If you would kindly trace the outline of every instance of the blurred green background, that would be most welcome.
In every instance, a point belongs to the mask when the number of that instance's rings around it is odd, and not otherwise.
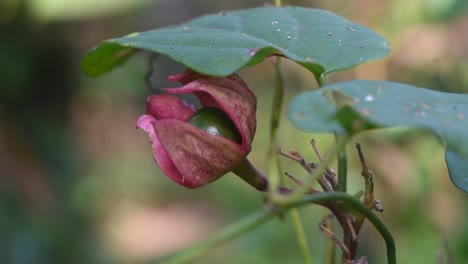
[[[119,0],[1,0],[0,8],[0,263],[22,264],[31,263],[142,263],[190,245],[262,206],[262,196],[231,174],[199,190],[189,190],[178,186],[163,175],[153,161],[148,139],[144,132],[135,129],[135,122],[144,111],[146,97],[161,88],[177,86],[166,81],[163,76],[182,72],[185,68],[164,57],[141,52],[124,66],[96,79],[88,79],[80,72],[79,63],[85,53],[104,39],[182,22],[203,14],[265,5],[265,1]],[[458,263],[468,263],[468,197],[453,186],[448,177],[443,157],[443,149],[435,137],[423,132],[405,129],[389,129],[362,134],[352,140],[361,142],[370,165],[377,176],[376,193],[386,211],[380,215],[396,239],[399,263],[446,263],[447,253]],[[326,9],[371,28],[386,37],[393,49],[388,58],[329,76],[332,82],[355,79],[388,79],[437,90],[464,93],[468,92],[468,2],[464,0],[322,1],[297,1],[284,1],[284,3]],[[284,221],[274,220],[200,258],[194,263],[303,263],[290,219],[286,217]],[[259,97],[258,129],[250,159],[261,171],[266,171],[266,154],[268,147],[268,123],[271,107],[274,72],[271,59],[239,73]],[[332,141],[329,135],[314,135],[298,132],[288,123],[283,114],[279,137],[282,149],[296,148],[311,161],[316,160],[308,143],[314,137],[324,153]],[[329,212],[315,205],[300,209],[314,263],[323,263],[325,238],[316,224]],[[312,75],[293,63],[284,60],[283,67],[287,89],[286,104],[297,92],[318,87]],[[361,254],[369,256],[370,263],[385,263],[384,243],[373,227],[367,224],[361,235]],[[348,152],[350,163],[349,188],[352,193],[363,188],[357,156],[351,143]],[[282,158],[284,169],[301,179],[307,175],[296,164]]]

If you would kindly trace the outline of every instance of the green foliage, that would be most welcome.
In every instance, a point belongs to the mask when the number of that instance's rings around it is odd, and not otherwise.
[[[264,5],[265,1],[149,1],[74,0],[67,1],[45,0],[0,0],[0,22],[4,34],[0,48],[0,250],[0,263],[140,263],[164,252],[173,240],[188,242],[193,235],[187,227],[198,232],[199,238],[260,208],[265,201],[232,175],[199,190],[185,191],[170,182],[155,166],[143,133],[133,128],[137,114],[144,112],[144,101],[149,93],[159,93],[158,87],[170,87],[162,76],[181,71],[182,67],[163,56],[136,54],[139,50],[107,40],[99,46],[99,53],[87,58],[83,66],[90,75],[98,75],[120,64],[126,65],[96,79],[85,78],[76,68],[76,62],[96,41],[129,33],[129,28],[140,30],[190,19],[201,14]],[[378,216],[397,234],[398,258],[403,263],[444,263],[443,255],[452,255],[455,263],[465,263],[468,258],[468,205],[465,193],[455,191],[444,174],[443,153],[436,140],[420,130],[387,129],[352,138],[361,142],[376,177],[376,193],[386,211]],[[467,0],[393,1],[374,1],[363,10],[355,1],[305,1],[290,0],[282,3],[308,5],[335,11],[347,18],[378,30],[398,51],[377,69],[370,67],[359,68],[359,76],[382,77],[381,72],[393,80],[444,91],[468,92],[468,71],[463,49],[452,40],[463,36],[464,17],[468,6]],[[198,259],[193,263],[303,263],[289,218],[286,214],[283,220],[273,219],[235,241]],[[257,115],[258,123],[253,150],[249,158],[259,170],[265,171],[268,166],[265,162],[274,78],[270,59],[266,62],[241,72],[260,100]],[[299,133],[279,113],[278,146],[286,150],[293,147],[317,163],[307,141],[314,137],[324,152],[333,139],[331,135]],[[317,205],[301,209],[314,264],[323,262],[327,238],[315,225],[330,212]],[[310,85],[310,76],[297,66],[283,60],[281,68],[286,89],[282,102]],[[384,263],[384,247],[374,231],[360,234],[359,254],[368,255],[370,263]],[[337,91],[333,97],[344,109],[337,114],[337,128],[344,127],[343,132],[352,131],[354,120],[361,118],[348,103],[349,99]],[[349,193],[362,187],[357,157],[348,147]],[[445,154],[451,176],[466,174],[468,162],[449,151]],[[284,169],[303,180],[305,174],[302,168],[280,157]],[[315,46],[337,44],[317,35],[305,36]],[[327,54],[336,60],[357,54],[345,54],[334,45]],[[217,58],[220,66],[227,60],[210,51],[206,64]],[[263,56],[260,52],[271,52],[265,48],[250,58],[251,65]],[[333,78],[339,81],[354,75],[351,71]],[[465,190],[468,183],[461,178],[453,181]],[[414,53],[415,39],[425,39],[430,35],[430,41],[421,41]],[[321,72],[315,50],[303,45],[315,54],[317,72]],[[378,125],[362,122],[359,130]],[[447,253],[443,248],[442,239],[448,241]],[[335,31],[329,36],[331,40],[337,40]],[[153,252],[141,252],[154,246]],[[231,16],[242,12],[227,12]],[[351,107],[350,115],[343,111]],[[316,16],[304,18],[314,20]],[[345,43],[351,47],[356,43]]]
[[[345,70],[369,61],[385,57],[390,49],[386,40],[371,30],[326,11],[299,7],[263,7],[230,12],[224,12],[200,17],[183,24],[144,32],[133,33],[123,37],[106,40],[89,53],[82,62],[82,69],[88,75],[93,77],[101,75],[120,65],[139,50],[144,50],[164,55],[199,73],[214,76],[227,76],[247,67],[255,65],[272,56],[280,56],[290,59],[310,71],[318,81],[320,86],[325,84],[324,76],[332,72]],[[418,128],[430,131],[439,137],[446,145],[446,160],[452,182],[463,191],[468,192],[468,177],[466,173],[468,161],[468,145],[466,141],[465,133],[468,129],[465,117],[468,117],[468,95],[442,93],[403,84],[381,81],[353,81],[326,86],[319,90],[302,93],[293,100],[289,107],[288,117],[297,128],[310,132],[325,132],[348,135],[376,128],[401,126]],[[389,263],[395,263],[393,243],[393,238],[385,241],[389,254]],[[240,233],[245,232],[240,229],[235,229]],[[310,187],[306,181],[305,187]]]
[[[273,55],[284,56],[302,65],[311,71],[317,78],[328,73],[345,69],[386,56],[390,50],[387,42],[379,35],[365,27],[351,22],[341,17],[326,11],[299,7],[262,7],[199,17],[185,24],[138,33],[133,33],[125,37],[107,40],[87,55],[83,61],[82,68],[89,76],[97,76],[108,71],[121,63],[123,59],[138,49],[156,52],[167,56],[200,73],[217,76],[225,76],[233,73],[242,68],[254,65]]]
[[[305,131],[317,132],[355,133],[364,130],[380,127],[406,126],[427,129],[439,136],[446,142],[447,148],[446,162],[447,162],[451,179],[456,186],[468,193],[468,176],[466,172],[466,164],[468,164],[468,140],[466,136],[468,129],[468,94],[462,94],[444,93],[393,82],[381,81],[365,81],[361,80],[333,84],[325,87],[321,90],[304,92],[296,97],[290,104],[288,116],[295,126]]]

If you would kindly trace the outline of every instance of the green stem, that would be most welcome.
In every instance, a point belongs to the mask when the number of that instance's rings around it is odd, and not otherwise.
[[[347,161],[346,148],[344,145],[341,150],[337,152],[338,168],[338,186],[337,190],[341,192],[346,192],[347,188]],[[326,79],[322,74],[318,79],[318,83],[320,87],[326,86],[328,84]],[[337,134],[335,134],[335,138],[337,142],[340,142],[340,137],[342,137]]]
[[[185,249],[163,259],[158,260],[150,263],[167,264],[172,264],[185,263],[199,256],[207,251],[216,247],[227,241],[231,240],[249,231],[275,216],[278,211],[272,208],[264,208],[264,209],[245,218],[231,226],[230,226],[204,241],[191,247]]]
[[[335,201],[340,201],[351,206],[367,217],[383,238],[386,244],[387,258],[388,264],[396,264],[396,253],[395,244],[392,235],[386,227],[374,213],[360,201],[354,197],[348,194],[339,192],[330,192],[303,196],[302,200],[280,207],[265,207],[264,209],[249,216],[200,243],[194,246],[185,249],[153,263],[166,264],[171,264],[184,263],[225,242],[235,238],[251,230],[257,226],[279,214],[291,209],[313,203],[322,205],[328,202]]]
[[[322,73],[321,75],[317,77],[316,75],[316,77],[319,87],[322,87],[327,85],[327,81],[324,75]]]
[[[268,181],[265,176],[261,173],[251,164],[247,158],[244,159],[231,171],[238,176],[250,185],[260,191],[266,191],[268,188]]]
[[[277,58],[274,64],[276,73],[275,88],[273,99],[271,116],[270,121],[270,148],[268,152],[268,166],[270,178],[270,194],[275,194],[279,188],[279,185],[284,186],[286,185],[286,181],[285,177],[282,173],[281,163],[277,151],[278,147],[277,140],[277,133],[279,126],[282,109],[284,93],[284,81],[281,72],[281,58]],[[306,238],[300,217],[296,209],[292,209],[290,213],[296,233],[299,246],[304,257],[305,264],[311,263],[311,259]]]
[[[282,1],[280,0],[275,0],[275,6],[277,7],[281,7],[282,5]]]
[[[386,245],[387,256],[387,260],[388,264],[396,264],[396,249],[394,240],[390,232],[383,223],[374,213],[374,212],[359,200],[352,196],[346,193],[336,192],[329,193],[324,193],[312,195],[307,195],[302,199],[296,203],[295,203],[290,206],[302,206],[306,204],[313,203],[323,204],[323,203],[331,201],[340,201],[352,207],[357,210],[362,214],[365,215],[378,231],[384,240]],[[284,208],[290,208],[288,206]]]
[[[291,218],[293,222],[293,224],[295,228],[297,239],[303,255],[305,263],[308,264],[312,263],[312,261],[308,248],[308,243],[306,238],[305,233],[300,216],[298,212],[297,208],[292,208],[290,212]]]
[[[276,138],[279,125],[282,108],[282,103],[284,95],[284,84],[282,75],[280,70],[281,64],[281,58],[277,58],[277,59],[274,65],[275,67],[275,88],[273,98],[271,114],[270,121],[270,141],[268,154],[268,171],[270,187],[270,193],[275,193],[278,189],[279,185],[284,186],[284,180],[280,176],[282,171],[280,163],[277,152],[278,147]]]
[[[338,186],[337,190],[341,192],[346,192],[347,190],[347,161],[346,146],[344,146],[341,150],[337,152],[338,168]],[[340,141],[340,137],[343,137],[335,133],[335,138],[337,142]]]

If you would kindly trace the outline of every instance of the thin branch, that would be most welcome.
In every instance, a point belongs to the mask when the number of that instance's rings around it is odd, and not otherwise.
[[[277,143],[277,131],[278,131],[283,104],[284,92],[284,80],[281,71],[281,59],[279,56],[274,63],[275,71],[276,83],[273,98],[270,120],[270,148],[268,152],[268,164],[271,184],[269,192],[270,196],[277,193],[279,185],[286,186],[285,177],[281,175],[282,172],[281,163],[276,152],[278,144]],[[298,243],[303,254],[305,263],[307,264],[311,263],[311,259],[307,241],[299,214],[298,215],[297,209],[292,209],[290,212],[296,232]],[[278,7],[282,6],[280,0],[276,0],[274,4]]]
[[[396,259],[395,244],[392,236],[386,227],[374,213],[372,210],[367,207],[360,201],[348,194],[339,192],[323,193],[310,195],[306,195],[298,201],[289,204],[282,207],[266,207],[260,211],[249,216],[202,242],[194,246],[185,249],[158,261],[154,261],[150,263],[167,264],[185,263],[206,252],[253,229],[266,221],[273,218],[279,213],[285,212],[290,209],[313,203],[323,205],[333,201],[340,201],[352,207],[368,218],[384,239],[386,246],[388,264],[396,264]]]
[[[319,203],[324,201],[320,199],[315,199],[319,197],[324,198],[329,196],[334,197],[333,201],[340,201],[360,212],[363,215],[371,222],[378,231],[385,241],[386,245],[387,255],[387,260],[389,264],[396,264],[395,242],[391,234],[387,228],[374,213],[371,209],[366,206],[360,201],[349,194],[338,192],[332,193],[323,193],[319,195],[307,195],[298,203],[307,203],[314,199],[314,203]]]
[[[285,172],[285,175],[288,177],[298,185],[300,186],[303,185],[303,182],[298,179],[291,174],[287,172]],[[316,193],[320,193],[320,191],[315,190],[315,189],[311,187],[310,186],[308,194],[309,193],[310,194]]]
[[[358,240],[358,236],[354,227],[353,219],[352,216],[348,215],[344,218],[346,218],[346,222],[347,226],[349,229],[351,236],[352,241],[354,242]]]
[[[319,223],[319,227],[323,233],[327,236],[339,246],[343,251],[346,259],[349,259],[350,253],[349,249],[347,247],[332,231],[328,229],[323,221],[322,221],[320,222]]]
[[[383,213],[383,208],[381,204],[380,200],[376,200],[374,197],[374,179],[375,177],[373,173],[369,168],[367,162],[365,158],[360,144],[356,142],[356,146],[360,160],[362,168],[362,170],[361,174],[364,178],[365,182],[364,201],[364,202],[368,207]]]
[[[295,156],[287,152],[285,152],[281,149],[278,149],[278,153],[283,156],[288,158],[297,162],[300,162],[301,160],[301,158]]]
[[[327,243],[326,247],[326,251],[324,263],[327,264],[333,264],[335,263],[336,255],[336,244],[331,238]],[[332,215],[328,215],[323,219],[323,223],[326,228],[332,233],[334,233],[333,217]]]
[[[323,158],[316,144],[316,143],[315,139],[312,139],[311,142],[310,142],[317,156],[321,163],[322,161],[323,163]]]
[[[224,229],[213,236],[199,243],[161,259],[147,263],[170,264],[175,264],[186,263],[201,255],[207,251],[212,249],[245,233],[249,231],[275,216],[278,212],[278,210],[273,208],[264,208],[264,209],[244,218],[236,223]]]
[[[303,254],[305,263],[312,263],[312,260],[309,252],[309,248],[302,222],[297,208],[292,208],[290,212],[291,217],[294,224],[293,225],[295,228],[297,238],[302,254]]]
[[[328,168],[327,168],[324,174],[325,177],[329,183],[331,185],[332,189],[336,191],[338,186],[338,180],[336,175],[333,170],[334,169]],[[323,163],[323,158],[320,152],[316,143],[315,139],[312,139],[310,143],[311,143],[312,147],[320,162]]]
[[[285,151],[279,150],[280,154],[297,162],[310,174],[312,175],[318,167],[313,163],[308,163],[297,150],[293,149],[288,153],[283,152]],[[323,174],[322,176],[317,178],[317,180],[320,185],[325,192],[329,192],[333,191],[333,189],[328,182],[324,179]]]

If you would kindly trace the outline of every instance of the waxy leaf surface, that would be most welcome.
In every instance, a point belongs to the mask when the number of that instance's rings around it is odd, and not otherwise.
[[[446,161],[452,182],[463,191],[468,192],[468,94],[456,94],[439,92],[404,84],[382,81],[364,81],[360,80],[333,84],[326,86],[319,90],[301,93],[289,104],[288,117],[296,127],[304,131],[315,132],[353,133],[378,127],[392,127],[399,126],[420,128],[431,131],[441,139],[446,145]]]
[[[141,49],[165,55],[200,73],[217,76],[227,76],[243,68],[254,65],[273,55],[280,55],[288,58],[307,68],[318,78],[325,74],[350,68],[368,61],[385,57],[390,51],[389,45],[383,37],[363,26],[356,24],[330,12],[316,9],[297,7],[263,7],[203,16],[180,25],[132,34],[119,38],[106,40],[89,53],[82,62],[82,69],[90,76],[98,76],[123,63],[131,55]]]

